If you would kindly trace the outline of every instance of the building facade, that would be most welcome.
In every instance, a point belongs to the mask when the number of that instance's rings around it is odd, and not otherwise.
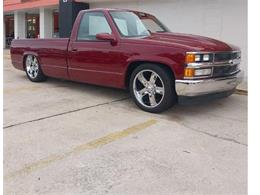
[[[57,36],[59,33],[59,0],[33,0],[35,1],[29,0],[4,0],[4,46],[9,48],[10,43],[13,38],[49,38]]]
[[[159,0],[71,0],[4,0],[4,42],[7,48],[13,38],[38,38],[65,37],[69,35],[72,24],[78,12],[82,9],[105,7],[112,8],[126,8],[138,10],[155,14],[171,31],[194,34],[215,38],[238,46],[242,49],[242,68],[245,72],[245,79],[247,82],[247,0]]]

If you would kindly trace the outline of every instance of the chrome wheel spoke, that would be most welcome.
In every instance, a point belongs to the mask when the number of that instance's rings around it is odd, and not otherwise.
[[[32,66],[30,66],[30,68],[29,73],[32,74],[34,70]]]
[[[32,56],[28,56],[26,60],[26,65],[29,66],[32,64]]]
[[[164,93],[164,89],[165,88],[161,87],[156,86],[155,91],[158,95],[159,94],[163,95]]]
[[[152,84],[156,84],[155,83],[157,79],[157,75],[156,74],[152,72],[151,76],[150,77],[150,81]]]
[[[144,85],[142,86],[146,86],[148,81],[146,79],[143,74],[142,72],[141,74],[138,74],[140,75],[136,78]]]
[[[33,76],[33,66],[30,66],[29,72],[30,76]]]
[[[35,70],[34,73],[34,77],[36,77],[38,73],[38,70]]]
[[[37,60],[35,56],[32,61],[32,64],[35,66],[37,64]]]
[[[30,66],[26,66],[27,73],[28,72],[30,71]]]
[[[148,94],[148,92],[146,88],[144,88],[139,91],[138,92],[141,97],[146,96],[144,95]]]
[[[153,94],[149,96],[150,105],[153,106],[154,106],[158,103],[156,103],[155,95]]]

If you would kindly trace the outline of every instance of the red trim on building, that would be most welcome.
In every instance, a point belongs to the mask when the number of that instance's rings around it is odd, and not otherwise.
[[[23,9],[27,9],[43,7],[58,5],[59,4],[59,0],[4,0],[4,12],[14,11]]]
[[[3,3],[4,1],[4,5],[9,5],[14,4],[21,3],[21,0],[4,0]]]

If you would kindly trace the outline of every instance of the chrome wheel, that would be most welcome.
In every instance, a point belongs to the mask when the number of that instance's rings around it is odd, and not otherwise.
[[[164,97],[165,91],[164,84],[162,80],[158,74],[154,71],[152,70],[147,69],[140,71],[135,77],[133,83],[133,91],[136,98],[139,103],[148,108],[153,108],[159,105],[162,101]]]
[[[27,73],[30,78],[35,79],[37,77],[39,70],[39,65],[38,61],[36,57],[31,55],[28,55],[26,59],[26,71]]]

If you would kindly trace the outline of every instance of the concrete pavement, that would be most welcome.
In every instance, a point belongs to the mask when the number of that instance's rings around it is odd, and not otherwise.
[[[24,72],[16,70],[12,67],[7,53],[5,53],[4,74],[4,194],[43,194],[52,195],[61,194],[65,195],[88,194],[127,194],[131,195],[136,194],[175,194],[179,195],[186,194],[238,195],[247,194],[247,96],[235,94],[228,98],[201,105],[191,106],[175,106],[170,110],[161,114],[152,114],[144,112],[136,107],[125,91],[53,79],[49,79],[43,83],[33,83],[28,80]]]

